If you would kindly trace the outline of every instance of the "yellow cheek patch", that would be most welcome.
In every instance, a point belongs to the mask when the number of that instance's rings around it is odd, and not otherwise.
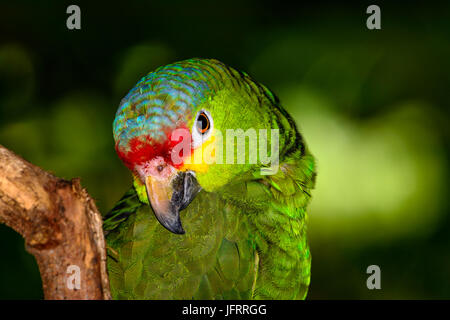
[[[208,171],[209,165],[215,163],[216,147],[216,137],[212,134],[208,140],[204,141],[203,144],[196,148],[191,155],[183,159],[183,165],[180,169],[184,171],[187,170],[191,170],[200,173],[204,173]]]

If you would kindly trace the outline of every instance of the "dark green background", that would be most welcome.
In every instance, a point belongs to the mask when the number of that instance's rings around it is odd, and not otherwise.
[[[450,219],[448,201],[448,122],[450,73],[450,6],[444,2],[373,2],[381,6],[382,30],[370,31],[365,27],[367,2],[347,4],[334,2],[294,4],[275,1],[140,1],[129,0],[120,2],[40,1],[0,2],[0,143],[32,162],[64,178],[80,177],[102,212],[107,211],[130,185],[130,176],[115,154],[111,126],[119,101],[142,76],[158,66],[190,57],[216,58],[245,71],[275,91],[295,118],[318,161],[318,183],[311,208],[309,234],[313,259],[309,299],[335,299],[450,298]],[[25,251],[22,237],[0,224],[0,299],[42,299],[40,278],[34,258]],[[81,8],[81,30],[66,29],[66,7],[77,3]],[[368,290],[366,269],[371,263],[381,267],[381,290]]]

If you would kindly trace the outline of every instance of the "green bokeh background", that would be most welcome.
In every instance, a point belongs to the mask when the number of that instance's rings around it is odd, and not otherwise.
[[[158,1],[149,2],[129,0],[120,2],[50,1],[17,1],[0,3],[0,143],[37,165],[63,178],[80,177],[102,212],[106,212],[130,186],[130,176],[115,154],[111,126],[120,100],[141,77],[158,66],[191,57],[216,58],[234,67],[244,70],[276,92],[284,105],[295,118],[318,162],[318,180],[311,207],[309,235],[313,260],[309,299],[435,299],[450,298],[450,218],[448,198],[450,47],[450,5],[444,2],[373,2],[381,6],[382,30],[370,31],[365,27],[367,2],[358,3],[284,4],[273,1]],[[25,251],[23,238],[4,225],[0,225],[0,299],[43,299],[39,273],[34,258]],[[81,30],[69,31],[66,27],[66,7],[77,3],[81,8]],[[381,267],[381,290],[368,290],[366,268],[373,263]]]

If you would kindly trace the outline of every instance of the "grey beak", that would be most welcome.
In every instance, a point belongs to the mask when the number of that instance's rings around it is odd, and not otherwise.
[[[147,194],[156,217],[159,222],[168,230],[176,234],[185,234],[180,218],[180,211],[186,208],[192,201],[201,189],[193,173],[189,171],[186,172],[179,172],[169,181],[158,181],[154,179],[148,178],[146,182]]]

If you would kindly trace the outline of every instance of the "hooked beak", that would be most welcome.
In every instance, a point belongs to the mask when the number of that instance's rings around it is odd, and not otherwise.
[[[148,198],[157,219],[166,229],[176,234],[184,234],[185,232],[182,226],[179,213],[189,205],[201,188],[192,171],[178,171],[174,170],[173,173],[165,177],[160,177],[149,175],[145,178],[145,184]]]

